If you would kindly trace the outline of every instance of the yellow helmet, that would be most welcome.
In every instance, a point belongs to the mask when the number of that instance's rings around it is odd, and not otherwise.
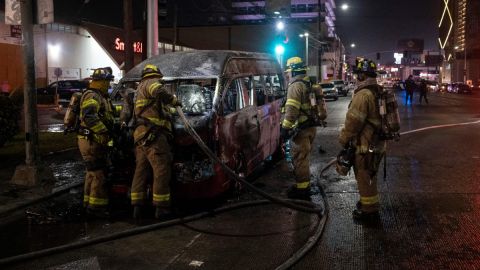
[[[357,73],[356,74],[360,73],[364,73],[370,76],[375,77],[376,77],[376,73],[377,69],[375,62],[371,61],[371,60],[359,57],[356,58],[355,67],[353,67],[353,73]]]
[[[105,80],[110,81],[114,79],[113,73],[111,67],[105,67],[103,68],[98,68],[94,69],[92,76],[91,75],[92,80]]]
[[[151,77],[156,76],[161,78],[163,75],[158,68],[158,67],[152,64],[146,64],[142,71],[142,79],[147,77]]]
[[[287,72],[294,71],[306,71],[307,69],[303,61],[300,57],[296,56],[294,57],[292,57],[287,60],[286,67],[288,69],[284,70]]]

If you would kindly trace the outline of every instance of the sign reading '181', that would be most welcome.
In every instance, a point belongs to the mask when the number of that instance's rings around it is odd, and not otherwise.
[[[123,41],[122,42],[120,38],[116,38],[115,41],[115,50],[122,51],[126,50],[124,49],[125,45]],[[142,42],[138,42],[138,41],[133,43],[133,49],[135,53],[142,53],[143,49],[143,45]]]

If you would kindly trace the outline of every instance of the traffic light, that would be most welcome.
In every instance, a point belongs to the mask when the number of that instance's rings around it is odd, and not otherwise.
[[[281,44],[276,44],[275,49],[275,53],[278,55],[283,55],[285,51],[285,49],[283,45]]]
[[[376,59],[379,60],[380,60],[381,56],[380,52],[377,52],[376,55]]]

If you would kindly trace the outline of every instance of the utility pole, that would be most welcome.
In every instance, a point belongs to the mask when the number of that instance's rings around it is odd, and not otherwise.
[[[305,62],[306,60],[306,65],[308,68],[309,64],[309,49],[308,45],[309,47],[308,42],[309,35],[307,32],[305,35],[306,42],[305,43],[305,48],[306,52],[305,50],[306,57]]]
[[[464,76],[464,82],[466,85],[467,81],[467,47],[466,40],[465,38],[464,53],[464,68],[463,72]]]
[[[46,174],[47,170],[39,165],[40,161],[38,151],[38,124],[37,120],[35,75],[34,52],[33,19],[33,9],[32,0],[21,0],[20,3],[22,34],[23,65],[25,69],[24,76],[24,107],[25,129],[25,165],[18,165],[12,179],[13,183],[21,185],[33,186],[38,184],[42,178],[47,178],[52,179],[54,175]]]
[[[147,8],[148,12],[147,19],[147,59],[153,56],[158,55],[158,0],[147,0]]]
[[[125,54],[124,65],[124,72],[126,73],[133,68],[134,56],[132,37],[133,20],[132,17],[132,0],[123,0],[123,16],[124,22],[123,22],[125,37],[124,35],[125,41],[124,40],[125,48],[124,52]]]
[[[178,6],[177,1],[174,1],[174,13],[173,30],[173,37],[172,52],[175,52],[176,50],[177,38],[178,30],[177,26],[178,14]]]

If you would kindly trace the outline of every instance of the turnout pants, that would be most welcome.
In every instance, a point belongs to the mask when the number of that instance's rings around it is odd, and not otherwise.
[[[312,146],[316,133],[316,127],[310,127],[305,129],[300,130],[296,136],[292,140],[292,154],[296,184],[297,189],[304,189],[309,187],[310,181],[310,159],[309,159]]]
[[[365,154],[355,154],[354,172],[357,183],[360,196],[361,210],[367,212],[375,212],[379,210],[379,198],[377,186],[377,174],[379,165],[384,154],[380,153],[369,153]]]
[[[106,187],[105,175],[107,151],[106,147],[96,142],[82,138],[78,138],[78,146],[86,167],[86,174],[84,186],[84,198],[83,203],[84,207],[93,208],[106,208],[108,204],[108,195]]]
[[[143,145],[141,143],[136,146],[136,168],[133,180],[131,192],[131,199],[132,205],[144,205],[147,198],[147,182],[152,170],[153,172],[153,185],[152,189],[153,193],[153,205],[159,207],[164,207],[166,208],[170,206],[170,189],[169,184],[171,177],[171,167],[172,157],[171,148],[165,134],[160,133],[150,142]]]

